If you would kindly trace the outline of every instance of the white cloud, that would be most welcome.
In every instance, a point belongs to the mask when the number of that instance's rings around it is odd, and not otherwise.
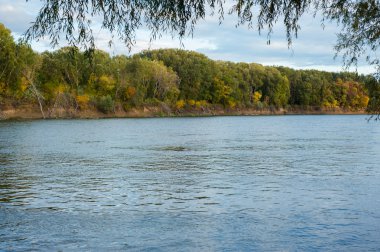
[[[4,13],[5,12],[11,12],[15,11],[15,7],[9,4],[5,4],[1,6],[0,7],[0,12]]]
[[[111,36],[107,31],[100,29],[100,22],[94,22],[96,33],[96,44],[97,48],[107,51],[113,55],[120,54],[129,54],[140,52],[141,50],[163,48],[180,48],[197,51],[205,54],[212,59],[240,62],[255,62],[267,65],[283,65],[299,69],[302,68],[338,71],[342,70],[342,64],[341,59],[334,60],[334,52],[333,47],[336,40],[336,34],[339,30],[335,24],[328,23],[322,28],[319,17],[314,18],[310,15],[306,15],[300,20],[301,28],[298,38],[293,41],[292,47],[288,49],[284,26],[280,23],[275,26],[270,45],[267,45],[267,37],[264,30],[261,37],[256,30],[250,30],[245,26],[236,27],[237,17],[225,14],[225,18],[221,26],[217,16],[206,16],[205,20],[200,20],[196,26],[193,38],[190,37],[183,39],[183,48],[179,39],[165,34],[157,40],[150,42],[150,32],[143,28],[136,32],[136,43],[130,53],[122,41],[114,39],[114,43],[111,47],[107,46]],[[37,14],[41,3],[22,0],[1,0],[0,5],[0,21],[13,31],[17,39],[26,30]],[[44,38],[32,43],[33,48],[38,51],[51,50],[49,39]],[[358,68],[359,72],[368,73],[373,71],[365,64],[361,64]],[[64,40],[59,46],[67,45]]]
[[[29,14],[25,5],[25,1],[16,0],[12,1],[4,0],[0,5],[0,22],[4,24],[8,28],[18,35],[22,34],[28,27],[31,21],[33,21],[33,16]]]

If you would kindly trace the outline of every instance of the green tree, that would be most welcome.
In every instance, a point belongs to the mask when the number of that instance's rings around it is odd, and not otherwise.
[[[269,98],[269,105],[274,105],[279,108],[284,106],[288,104],[288,100],[290,95],[290,89],[289,82],[286,76],[282,76],[280,72],[276,69],[272,67],[266,67],[266,74],[262,88],[262,92],[263,96]]]
[[[124,92],[126,99],[131,101],[133,104],[138,106],[147,101],[161,101],[170,103],[174,103],[177,99],[179,92],[178,85],[179,81],[178,77],[174,71],[164,65],[162,62],[149,60],[137,56],[128,62],[124,71],[129,75],[128,86]]]
[[[176,49],[159,49],[161,50],[146,51],[140,54],[140,57],[161,61],[167,66],[173,69],[177,74],[180,80],[179,84],[180,96],[181,99],[206,100],[210,101],[211,99],[210,88],[212,84],[213,78],[216,74],[216,70],[214,62],[202,54],[194,52]]]
[[[6,95],[6,91],[11,91],[9,90],[18,88],[14,85],[18,83],[17,77],[18,79],[17,72],[17,48],[13,38],[11,35],[11,31],[4,26],[4,25],[0,23],[0,97]]]
[[[41,66],[41,59],[40,55],[34,52],[29,45],[22,43],[18,44],[18,62],[19,72],[21,79],[21,90],[35,98],[37,101],[43,118],[45,118],[45,113],[43,108],[44,104],[45,97],[44,97],[42,88],[37,78],[38,72]]]
[[[333,109],[340,107],[352,111],[366,108],[370,112],[374,112],[379,104],[377,97],[380,95],[378,82],[374,77],[345,72],[341,73],[331,73],[313,70],[296,70],[284,67],[268,67],[253,63],[249,64],[220,61],[214,61],[199,53],[175,49],[165,49],[148,51],[129,57],[123,55],[112,57],[104,51],[94,50],[89,56],[75,47],[66,47],[53,51],[40,54],[33,51],[30,45],[21,42],[15,43],[8,30],[3,26],[0,33],[2,74],[1,79],[1,105],[8,102],[14,104],[22,103],[31,105],[37,102],[44,117],[47,110],[51,116],[57,108],[72,109],[89,109],[96,108],[103,113],[109,113],[121,108],[137,107],[144,105],[158,105],[164,103],[171,105],[179,110],[185,107],[199,108],[207,106],[207,102],[215,105],[220,104],[226,108],[243,107],[251,107],[260,109],[267,105],[279,108],[289,105]],[[368,93],[372,99],[368,101]]]

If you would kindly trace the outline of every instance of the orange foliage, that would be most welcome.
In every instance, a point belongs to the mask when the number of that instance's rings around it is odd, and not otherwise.
[[[79,95],[75,97],[77,98],[76,99],[78,104],[81,109],[84,109],[88,107],[88,104],[90,99],[88,95]]]
[[[129,99],[133,97],[134,95],[135,97],[136,92],[136,88],[131,86],[128,86],[125,92],[125,95],[127,99]]]

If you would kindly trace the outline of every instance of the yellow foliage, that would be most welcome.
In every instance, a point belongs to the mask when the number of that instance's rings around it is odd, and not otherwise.
[[[368,96],[362,96],[360,100],[360,107],[362,108],[366,108],[368,106],[369,98]]]
[[[67,86],[63,84],[59,84],[55,89],[55,93],[58,94],[64,93],[67,89]]]
[[[343,85],[343,80],[341,78],[337,78],[336,83],[338,85]]]
[[[202,107],[204,107],[208,105],[208,102],[205,100],[201,100],[200,103]]]
[[[87,107],[88,105],[88,103],[90,99],[88,95],[79,95],[75,97],[77,98],[76,99],[78,104],[81,109],[83,109]]]
[[[323,101],[322,106],[322,107],[327,108],[332,108],[332,104],[331,103],[327,101]]]
[[[326,101],[325,100],[322,104],[322,107],[332,109],[337,108],[339,107],[339,103],[338,101],[334,99],[332,102]]]
[[[332,103],[332,107],[334,108],[338,108],[339,106],[339,102],[338,101],[334,99],[334,101]]]
[[[187,100],[187,104],[191,106],[194,106],[196,103],[196,101],[192,99],[188,99],[190,100]]]
[[[260,100],[262,96],[262,95],[261,93],[256,91],[256,92],[253,93],[252,97],[254,104],[257,104]]]
[[[196,101],[195,104],[196,108],[200,108],[201,106],[201,102],[200,101]]]
[[[182,109],[185,105],[185,101],[183,100],[178,100],[175,105],[176,109]]]
[[[21,77],[21,83],[20,88],[23,93],[27,88],[28,88],[29,84],[28,80],[24,77]]]
[[[99,83],[102,88],[107,91],[111,91],[114,87],[116,82],[115,81],[111,76],[103,75],[99,77]]]
[[[331,103],[327,101],[323,101],[322,106],[322,107],[329,108],[331,105]]]
[[[228,100],[228,107],[231,108],[235,108],[236,106],[236,102],[232,100]]]
[[[208,106],[207,105],[207,101],[203,100],[199,100],[201,101],[196,101],[195,103],[195,107],[199,109],[200,108]]]

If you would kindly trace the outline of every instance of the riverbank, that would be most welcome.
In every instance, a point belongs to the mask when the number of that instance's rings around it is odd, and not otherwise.
[[[140,108],[133,108],[126,110],[121,108],[117,108],[112,112],[105,114],[95,109],[77,110],[71,108],[69,109],[59,109],[43,111],[43,114],[38,106],[29,106],[9,107],[5,107],[0,110],[0,120],[31,119],[88,119],[111,118],[139,118],[162,117],[193,117],[200,116],[244,116],[267,115],[334,115],[367,114],[365,110],[359,110],[353,111],[340,108],[331,109],[311,108],[292,108],[292,107],[285,109],[263,109],[243,108],[225,109],[219,106],[215,106],[211,108],[190,108],[178,110],[174,110],[166,106],[144,106]]]

